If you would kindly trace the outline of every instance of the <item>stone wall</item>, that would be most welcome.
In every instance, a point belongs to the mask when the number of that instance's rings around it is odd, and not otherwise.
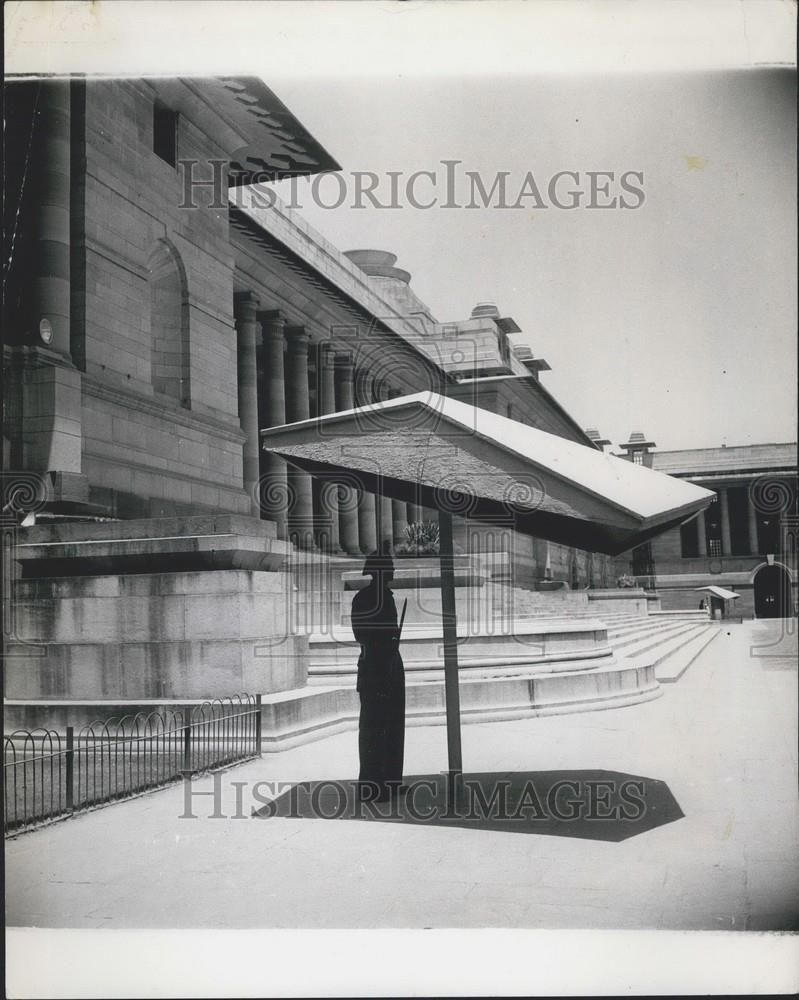
[[[81,115],[73,114],[73,128],[82,129],[84,168],[82,217],[74,210],[75,252],[82,264],[73,319],[73,338],[83,342],[83,470],[89,477],[92,499],[124,517],[200,512],[208,509],[245,513],[250,506],[242,490],[241,432],[238,419],[236,341],[233,319],[233,262],[229,243],[227,209],[180,208],[183,197],[182,173],[153,152],[152,132],[155,92],[146,81],[102,80],[84,84]],[[158,389],[152,364],[151,270],[166,252],[175,264],[185,326],[187,384],[183,402]],[[178,156],[207,161],[209,157],[224,157],[227,153],[186,114],[178,117]],[[199,191],[200,205],[210,201],[210,193]]]
[[[6,658],[6,697],[17,700],[94,700],[181,699],[223,697],[239,692],[268,693],[302,686],[306,681],[305,638],[288,634],[289,595],[286,574],[237,570],[190,573],[170,573],[49,578],[17,581],[16,637],[32,645]]]

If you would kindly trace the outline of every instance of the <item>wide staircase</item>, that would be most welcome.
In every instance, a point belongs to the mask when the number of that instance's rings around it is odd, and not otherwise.
[[[664,694],[661,685],[676,682],[721,629],[704,611],[655,612],[608,610],[604,613],[592,603],[575,601],[566,613],[568,602],[555,602],[527,612],[519,605],[511,623],[498,616],[494,624],[471,628],[459,621],[459,682],[462,722],[498,721],[636,705]],[[357,726],[359,704],[355,686],[358,652],[344,614],[332,627],[309,635],[307,687],[264,697],[263,749],[277,750]],[[445,718],[441,625],[413,619],[404,626],[402,652],[406,675],[406,725],[442,724]]]
[[[719,634],[720,626],[709,617],[706,611],[658,611],[643,615],[618,612],[601,615],[601,619],[607,626],[608,642],[617,658],[652,664],[658,683],[673,683],[679,679],[702,651]],[[596,618],[596,614],[579,611],[569,616],[571,620],[581,620],[589,617]],[[538,623],[544,620],[537,616]]]
[[[703,650],[720,633],[720,625],[709,618],[706,612],[694,611],[679,612],[655,612],[644,618],[622,617],[608,623],[609,641],[618,657],[651,663],[654,667],[657,680],[662,684],[675,682],[680,678]]]

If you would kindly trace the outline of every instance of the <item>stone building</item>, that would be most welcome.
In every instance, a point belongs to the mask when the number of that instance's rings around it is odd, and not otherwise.
[[[467,320],[441,324],[411,290],[409,274],[394,266],[394,255],[376,251],[340,252],[281,204],[259,209],[248,182],[310,174],[339,167],[258,79],[12,82],[7,91],[8,214],[15,217],[6,309],[6,404],[4,467],[48,474],[48,507],[62,512],[88,510],[123,519],[216,513],[251,515],[276,523],[278,534],[306,548],[359,553],[372,550],[379,535],[399,541],[405,523],[420,512],[393,510],[391,522],[375,527],[369,501],[331,518],[335,497],[318,497],[311,483],[296,477],[291,508],[258,495],[258,482],[270,474],[258,446],[257,428],[430,387],[587,445],[591,441],[539,381],[548,365],[508,339],[520,328],[490,304],[479,304]],[[281,469],[269,481],[280,486]]]
[[[706,594],[696,589],[714,585],[739,593],[730,614],[746,617],[785,617],[795,613],[797,578],[797,443],[762,444],[670,451],[654,451],[655,443],[636,431],[621,448],[628,459],[712,490],[718,495],[711,505],[701,514],[676,529],[669,530],[617,562],[617,571],[631,573],[638,581],[657,590],[664,609],[694,609]]]
[[[413,291],[410,277],[385,250],[339,251],[278,200],[270,204],[256,183],[341,169],[274,93],[258,79],[97,79],[10,80],[6,89],[6,256],[3,468],[7,487],[22,476],[34,483],[36,524],[17,531],[14,541],[19,573],[6,631],[10,644],[6,692],[25,723],[69,699],[89,716],[146,700],[203,698],[245,689],[266,694],[302,688],[307,676],[307,633],[318,621],[299,628],[295,616],[306,591],[336,587],[381,540],[401,544],[408,525],[435,517],[412,503],[384,502],[343,483],[333,491],[267,457],[259,447],[259,429],[426,389],[448,394],[591,447],[598,447],[551,395],[540,378],[550,365],[510,339],[522,331],[492,303],[464,304],[466,319],[441,323]],[[607,558],[518,536],[502,526],[491,534],[477,528],[472,540],[486,578],[509,578],[526,588],[607,586],[611,582]],[[459,543],[466,549],[466,523],[460,524]],[[318,577],[296,576],[297,564]]]

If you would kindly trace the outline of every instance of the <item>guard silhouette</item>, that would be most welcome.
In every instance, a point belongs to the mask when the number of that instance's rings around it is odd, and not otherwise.
[[[404,759],[405,695],[404,667],[399,650],[400,632],[394,598],[389,586],[394,574],[394,563],[385,544],[381,551],[368,556],[364,565],[363,574],[371,577],[370,583],[356,593],[352,603],[351,622],[354,637],[361,647],[357,672],[357,689],[360,697],[359,746],[360,769],[359,778],[361,794],[381,802],[404,790],[401,785]]]

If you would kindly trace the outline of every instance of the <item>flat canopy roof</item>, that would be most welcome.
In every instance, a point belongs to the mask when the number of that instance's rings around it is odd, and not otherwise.
[[[696,588],[696,591],[706,591],[716,596],[725,600],[729,600],[739,598],[739,594],[730,590],[714,585],[707,586]]]
[[[618,554],[692,517],[709,504],[715,494],[705,489],[453,399],[431,392],[425,392],[261,431],[263,447],[319,478],[353,483],[370,492],[448,512],[591,551]]]

